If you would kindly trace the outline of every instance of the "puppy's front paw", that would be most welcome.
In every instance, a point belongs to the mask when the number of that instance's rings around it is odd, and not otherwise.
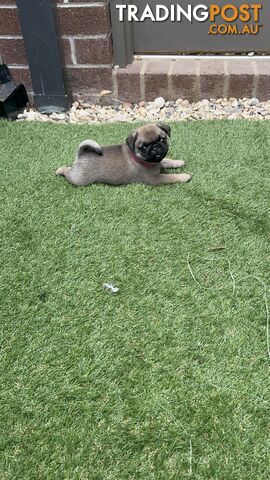
[[[189,182],[191,180],[192,176],[191,174],[183,173],[184,174],[179,174],[179,176],[180,182],[185,183]]]

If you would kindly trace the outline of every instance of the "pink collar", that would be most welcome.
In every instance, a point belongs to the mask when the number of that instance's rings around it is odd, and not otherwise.
[[[150,168],[156,165],[156,163],[152,163],[146,162],[140,159],[129,149],[129,153],[132,159],[138,164],[146,168]]]

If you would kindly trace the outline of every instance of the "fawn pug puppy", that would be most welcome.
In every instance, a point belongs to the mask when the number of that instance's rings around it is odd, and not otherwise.
[[[181,174],[164,174],[160,172],[161,168],[178,168],[184,165],[183,160],[173,160],[165,158],[168,151],[168,141],[171,133],[169,125],[161,124],[142,126],[129,135],[125,143],[119,145],[105,146],[101,146],[97,143],[91,140],[86,140],[81,143],[79,147],[76,159],[71,167],[64,166],[57,169],[56,174],[64,176],[67,181],[77,186],[81,186],[96,183],[104,183],[114,185],[137,183],[141,183],[149,185],[160,185],[176,183],[186,183],[191,179],[191,175],[183,173]]]

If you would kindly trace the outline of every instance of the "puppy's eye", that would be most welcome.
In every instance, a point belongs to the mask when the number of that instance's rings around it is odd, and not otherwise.
[[[163,144],[164,143],[166,142],[166,139],[163,137],[161,137],[160,140]]]
[[[143,144],[140,148],[141,151],[145,152],[146,150],[146,146],[144,145]]]

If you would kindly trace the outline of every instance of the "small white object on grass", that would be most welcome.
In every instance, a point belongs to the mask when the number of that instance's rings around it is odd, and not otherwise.
[[[117,293],[119,290],[119,288],[113,286],[113,285],[109,283],[105,283],[104,282],[103,287],[111,291],[111,293]]]

